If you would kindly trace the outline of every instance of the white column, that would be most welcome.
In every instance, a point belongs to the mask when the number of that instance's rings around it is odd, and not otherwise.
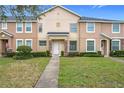
[[[107,40],[107,53],[106,57],[109,57],[110,49],[110,40]]]

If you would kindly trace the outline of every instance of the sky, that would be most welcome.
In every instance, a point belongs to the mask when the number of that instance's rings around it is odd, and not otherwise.
[[[93,17],[99,18],[110,19],[120,20],[124,20],[124,5],[62,5],[65,7],[77,13],[82,16]]]

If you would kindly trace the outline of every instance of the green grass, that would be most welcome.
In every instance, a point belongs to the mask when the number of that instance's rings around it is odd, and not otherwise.
[[[16,60],[18,61],[11,59],[13,58],[0,58],[0,87],[15,88],[27,88],[34,87],[34,86],[39,78],[41,74],[45,68],[49,61],[49,58],[45,57],[41,58],[34,58],[26,60]]]
[[[110,59],[109,58],[95,57],[61,57],[59,78],[59,87],[88,87],[86,88],[92,87],[90,88],[94,87],[99,88],[99,87],[103,88],[110,87],[108,88],[120,87],[124,87],[124,63],[114,62]]]

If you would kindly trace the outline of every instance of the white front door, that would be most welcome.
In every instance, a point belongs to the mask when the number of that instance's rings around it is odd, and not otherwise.
[[[53,41],[52,44],[52,55],[60,55],[59,52],[59,42],[55,41]]]

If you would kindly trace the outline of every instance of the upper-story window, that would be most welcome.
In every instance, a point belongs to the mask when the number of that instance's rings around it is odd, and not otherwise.
[[[7,29],[7,22],[3,22],[2,25],[2,29]]]
[[[87,23],[87,31],[88,33],[92,33],[95,32],[95,23]]]
[[[39,23],[39,32],[42,32],[42,23]]]
[[[70,31],[73,32],[77,32],[77,23],[71,23],[70,26]]]
[[[23,23],[19,22],[16,24],[16,32],[18,33],[22,33],[23,31]]]
[[[31,33],[32,31],[32,23],[31,22],[27,22],[26,21],[25,26],[26,33]]]
[[[120,33],[120,24],[116,23],[113,23],[112,26],[112,33]]]

